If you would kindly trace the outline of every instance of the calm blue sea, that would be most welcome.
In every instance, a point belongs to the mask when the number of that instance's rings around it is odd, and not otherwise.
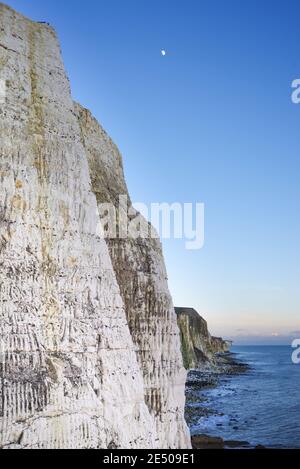
[[[287,346],[242,346],[232,348],[238,359],[247,363],[251,366],[251,370],[245,374],[225,378],[218,388],[202,391],[201,395],[207,398],[205,405],[215,411],[215,415],[201,418],[195,427],[191,429],[193,433],[203,433],[214,436],[220,436],[226,440],[242,440],[254,445],[261,444],[269,447],[284,448],[300,448],[300,366],[292,363],[291,356],[293,349]]]

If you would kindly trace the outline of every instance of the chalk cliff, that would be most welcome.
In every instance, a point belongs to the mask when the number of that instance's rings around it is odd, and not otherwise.
[[[159,240],[103,240],[98,204],[104,201],[115,201],[118,194],[127,194],[120,156],[115,146],[89,113],[73,102],[56,35],[50,26],[33,22],[0,3],[0,81],[5,84],[6,96],[0,107],[0,338],[0,448],[186,448],[190,446],[189,434],[183,417],[185,372],[182,365],[179,337]]]
[[[167,284],[167,275],[163,258],[161,244],[158,239],[140,237],[136,239],[107,238],[108,247],[124,304],[129,327],[137,352],[138,361],[143,375],[145,390],[145,401],[154,420],[161,447],[175,448],[189,446],[189,438],[183,416],[186,373],[183,367],[180,349],[180,338],[172,301]],[[112,203],[116,209],[120,229],[125,228],[126,213],[119,213],[132,209],[124,177],[121,157],[117,148],[88,110],[76,104],[75,108],[81,128],[83,141],[89,163],[92,182],[92,189],[96,196],[98,204]],[[123,207],[119,202],[119,195],[127,196],[127,204]],[[151,228],[140,215],[139,220],[146,230]]]
[[[194,308],[182,308],[176,307],[175,310],[177,317],[178,325],[180,329],[181,341],[181,346],[185,369],[201,368],[215,364],[215,354],[229,351],[230,343],[220,338],[214,337],[209,333],[207,323],[198,313]]]

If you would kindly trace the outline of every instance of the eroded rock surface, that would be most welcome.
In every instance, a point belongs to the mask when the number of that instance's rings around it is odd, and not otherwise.
[[[73,103],[55,32],[47,25],[32,22],[0,3],[0,78],[5,85],[6,95],[0,106],[0,310],[0,448],[190,448],[190,437],[183,417],[185,371],[182,366],[179,336],[159,240],[105,240],[102,235],[97,202],[116,202],[119,194],[127,194],[120,155],[111,140],[85,110]]]
[[[184,391],[186,376],[182,361],[179,332],[172,302],[167,283],[167,276],[160,241],[156,239],[143,238],[133,239],[106,239],[124,303],[129,328],[136,348],[138,361],[143,375],[145,390],[145,401],[154,420],[161,448],[185,448],[190,446],[190,439],[184,418]],[[118,215],[119,229],[125,219],[124,214],[131,205],[123,173],[122,160],[117,148],[101,127],[88,111],[77,104],[76,111],[81,127],[83,140],[89,163],[93,189],[99,205],[110,202],[115,206]],[[119,195],[126,195],[128,202],[127,206],[122,208],[119,203]],[[144,219],[140,217],[142,224],[150,229]]]

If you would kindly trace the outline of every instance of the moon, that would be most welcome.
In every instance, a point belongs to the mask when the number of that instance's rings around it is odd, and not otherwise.
[[[164,56],[166,56],[166,50],[162,49],[161,51],[161,55]]]

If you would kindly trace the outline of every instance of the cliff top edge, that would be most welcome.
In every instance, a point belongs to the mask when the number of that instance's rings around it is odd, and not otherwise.
[[[28,22],[33,25],[43,28],[52,29],[50,30],[55,31],[55,29],[51,24],[46,21],[35,21],[31,19],[22,13],[14,9],[10,6],[2,2],[0,2],[0,16],[4,11],[8,11],[12,13],[13,13],[13,15],[17,17],[21,20]]]

